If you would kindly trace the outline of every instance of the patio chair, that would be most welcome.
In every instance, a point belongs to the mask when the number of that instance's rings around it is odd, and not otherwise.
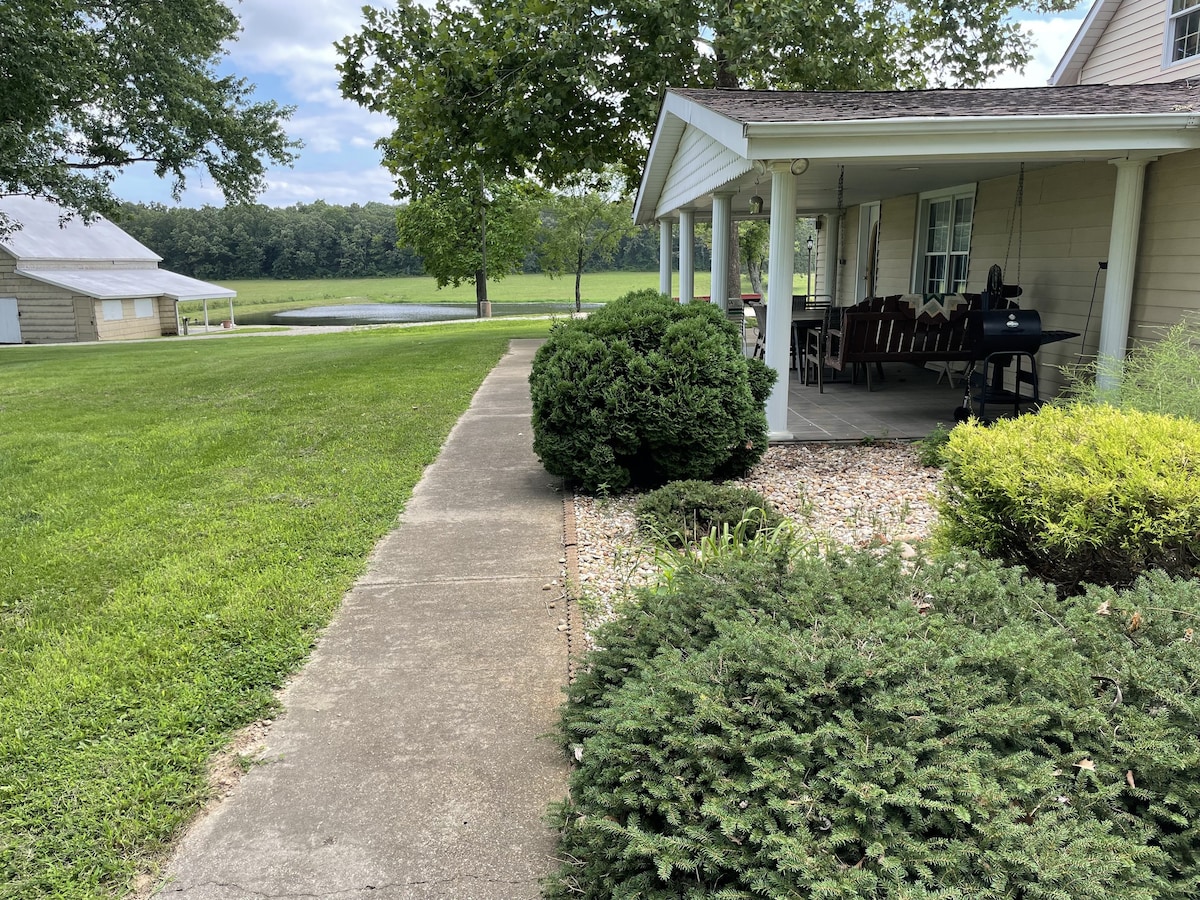
[[[744,304],[751,309],[754,314],[756,322],[756,337],[754,346],[751,354],[753,358],[765,359],[766,341],[766,319],[767,315],[765,303],[756,301],[748,301]]]
[[[834,306],[828,301],[823,304],[823,317],[820,326],[803,328],[803,333],[797,336],[800,360],[799,370],[801,385],[811,384],[811,375],[815,373],[819,391],[823,392],[826,366],[825,362],[830,342],[829,335],[831,331],[840,327],[842,309]]]

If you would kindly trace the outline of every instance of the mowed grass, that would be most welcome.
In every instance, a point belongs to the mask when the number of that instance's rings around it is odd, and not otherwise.
[[[94,898],[120,895],[207,798],[206,762],[239,727],[275,711],[274,692],[301,663],[378,539],[394,524],[416,481],[512,336],[543,336],[547,322],[466,324],[289,337],[0,350],[0,789],[0,898]]]

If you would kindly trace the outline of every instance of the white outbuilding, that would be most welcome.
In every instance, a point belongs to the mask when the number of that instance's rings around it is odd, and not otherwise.
[[[182,300],[230,299],[237,295],[231,290],[159,268],[160,257],[104,217],[87,223],[45,198],[12,195],[0,197],[0,212],[19,227],[0,236],[0,344],[144,339],[180,333],[177,303]]]

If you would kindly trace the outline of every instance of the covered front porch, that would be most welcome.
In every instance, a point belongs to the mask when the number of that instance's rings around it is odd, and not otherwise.
[[[930,298],[983,290],[990,266],[999,264],[1007,284],[1023,286],[1022,308],[1037,311],[1046,331],[1082,335],[1080,347],[1059,345],[1038,355],[1044,397],[1054,394],[1060,366],[1085,359],[1122,360],[1128,347],[1147,168],[1160,159],[1200,148],[1200,126],[1194,110],[1195,88],[1180,84],[902,92],[795,92],[683,90],[666,93],[633,212],[636,222],[660,228],[660,289],[671,291],[674,246],[678,246],[679,297],[684,303],[695,299],[692,244],[697,222],[712,222],[712,271],[724,272],[734,251],[729,236],[737,219],[767,219],[770,229],[764,361],[781,374],[789,370],[796,217],[816,217],[815,284],[806,292],[842,308],[891,294]],[[765,405],[772,440],[922,436],[961,405],[961,389],[906,380],[902,403],[894,380],[871,394],[863,386],[831,385],[825,396],[799,385],[782,377]],[[710,301],[725,310],[737,307],[721,277],[715,277]]]
[[[847,375],[826,383],[821,393],[815,383],[802,384],[794,370],[790,372],[787,384],[787,438],[772,438],[800,442],[842,441],[913,440],[925,437],[940,424],[950,428],[955,423],[954,410],[962,404],[964,391],[961,378],[949,378],[945,373],[909,364],[896,363],[884,365],[884,379],[874,381],[875,390],[868,391],[862,379],[855,385]]]

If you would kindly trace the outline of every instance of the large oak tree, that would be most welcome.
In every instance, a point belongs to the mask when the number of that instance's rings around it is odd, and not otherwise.
[[[534,173],[550,186],[616,164],[635,185],[665,87],[736,87],[806,89],[879,89],[980,85],[1002,69],[1023,67],[1030,55],[1031,37],[1016,21],[1018,12],[1062,12],[1079,0],[692,0],[475,0],[468,2],[402,0],[391,10],[366,8],[363,29],[339,42],[343,93],[370,109],[390,115],[397,127],[381,144],[385,164],[396,177],[399,197],[420,197],[441,191],[446,173],[481,169],[490,181]]]
[[[263,188],[267,161],[288,165],[298,144],[288,139],[280,124],[291,112],[270,101],[256,101],[246,81],[216,71],[227,41],[235,39],[240,25],[234,12],[220,0],[4,0],[0,9],[0,192],[46,196],[81,214],[109,211],[116,205],[110,188],[116,173],[138,162],[152,165],[157,175],[170,180],[176,196],[184,189],[189,171],[200,167],[230,201],[248,201]]]

